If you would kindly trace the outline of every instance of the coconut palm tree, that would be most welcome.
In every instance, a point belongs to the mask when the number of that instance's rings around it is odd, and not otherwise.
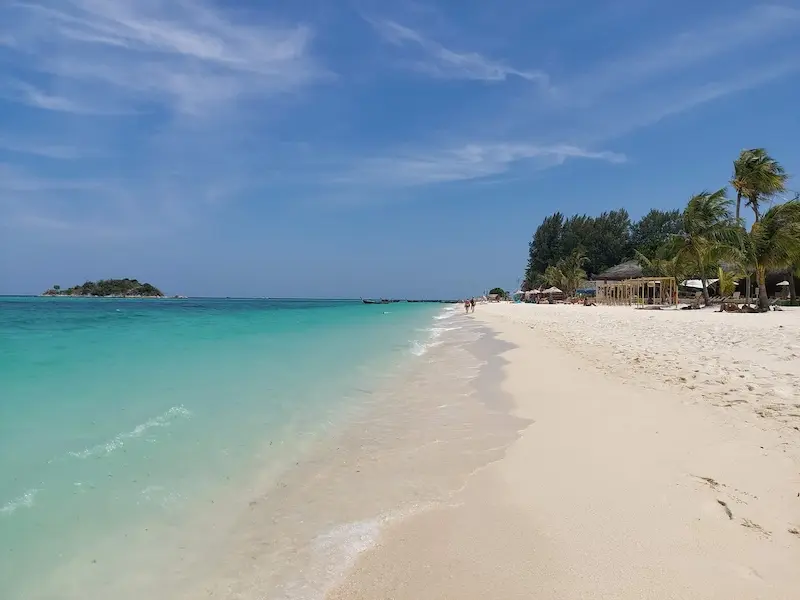
[[[566,290],[570,295],[574,294],[580,284],[587,276],[583,266],[587,263],[588,258],[584,250],[580,247],[574,249],[569,255],[560,261],[557,266],[562,274],[563,279]]]
[[[655,276],[672,277],[678,282],[685,280],[691,269],[686,263],[685,256],[677,255],[668,257],[669,251],[668,245],[660,248],[657,255],[653,258],[649,258],[635,250],[635,258],[647,276]]]
[[[707,280],[708,276],[721,260],[737,259],[741,254],[743,231],[738,222],[731,217],[730,212],[731,201],[726,197],[724,188],[713,192],[705,191],[691,197],[682,215],[683,233],[672,236],[665,250],[674,260],[689,264],[696,270],[702,282],[702,292],[706,304],[710,303]]]
[[[565,286],[564,282],[565,278],[561,270],[556,266],[550,266],[547,267],[543,275],[543,277],[547,285],[556,287],[560,286],[564,287]]]
[[[785,269],[800,261],[800,200],[793,200],[772,207],[754,223],[746,239],[746,251],[755,268],[759,291],[759,310],[768,310],[769,304],[766,288],[766,275],[768,271]]]
[[[753,210],[756,221],[760,219],[762,201],[785,191],[788,177],[781,165],[762,148],[742,150],[738,159],[734,161],[734,172],[731,183],[737,193],[735,217],[739,220],[742,197],[746,199],[746,205]]]
[[[560,287],[569,295],[574,294],[580,284],[587,276],[583,266],[589,260],[582,248],[576,248],[569,255],[558,262],[557,265],[547,267],[544,274],[544,278],[548,285]]]
[[[742,150],[738,158],[734,161],[733,165],[734,169],[733,176],[730,183],[736,192],[735,217],[739,221],[742,196],[745,197],[749,188],[749,169],[752,159],[752,150]]]
[[[800,277],[800,262],[796,262],[796,263],[792,265],[788,271],[787,278],[789,285],[790,305],[794,307],[797,303],[797,298],[795,282],[795,277]]]

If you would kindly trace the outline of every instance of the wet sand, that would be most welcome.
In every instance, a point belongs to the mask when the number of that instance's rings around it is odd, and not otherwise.
[[[448,501],[387,525],[371,547],[359,555],[343,581],[326,596],[334,600],[356,599],[617,598],[795,599],[800,588],[800,392],[799,360],[800,311],[763,315],[718,315],[707,312],[656,312],[570,306],[523,306],[505,305],[479,306],[473,318],[492,330],[501,344],[502,397],[509,401],[511,414],[527,423],[516,440],[483,467],[477,467]]]

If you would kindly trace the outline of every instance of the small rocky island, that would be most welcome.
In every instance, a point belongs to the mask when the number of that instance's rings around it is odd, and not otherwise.
[[[42,294],[44,296],[65,296],[98,297],[145,298],[163,298],[164,294],[159,289],[148,283],[140,283],[137,279],[119,279],[98,280],[97,282],[88,281],[81,285],[63,289],[57,284]]]

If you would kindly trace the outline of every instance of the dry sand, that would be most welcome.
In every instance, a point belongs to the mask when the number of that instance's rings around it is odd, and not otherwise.
[[[332,599],[616,599],[800,599],[800,311],[753,315],[720,314],[709,311],[637,311],[625,308],[504,304],[477,307],[476,317],[514,347],[505,351],[503,390],[513,398],[516,416],[532,421],[500,459],[474,472],[449,504],[389,525],[372,550],[362,553],[344,582],[327,596]]]

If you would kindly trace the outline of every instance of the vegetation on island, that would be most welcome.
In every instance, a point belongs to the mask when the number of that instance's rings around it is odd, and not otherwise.
[[[159,289],[148,283],[140,283],[137,279],[114,279],[100,280],[96,282],[88,281],[81,285],[63,289],[59,285],[55,285],[43,294],[47,296],[74,296],[97,297],[163,297],[164,295]]]
[[[709,303],[708,278],[718,279],[722,295],[731,295],[741,279],[746,283],[745,298],[749,301],[752,280],[758,285],[758,304],[761,311],[769,308],[766,279],[768,273],[784,273],[789,284],[790,304],[797,304],[794,276],[800,277],[800,198],[786,199],[788,176],[783,167],[762,148],[743,150],[733,164],[733,173],[730,183],[736,194],[735,202],[728,197],[726,188],[691,195],[684,210],[663,211],[654,209],[634,223],[624,209],[604,213],[597,217],[578,215],[566,218],[559,211],[545,218],[536,230],[530,243],[523,289],[532,289],[543,284],[557,286],[573,294],[582,281],[628,260],[640,263],[645,275],[675,277],[678,281],[695,278],[701,280],[703,297]],[[752,224],[748,228],[742,215],[742,207],[753,212]]]

